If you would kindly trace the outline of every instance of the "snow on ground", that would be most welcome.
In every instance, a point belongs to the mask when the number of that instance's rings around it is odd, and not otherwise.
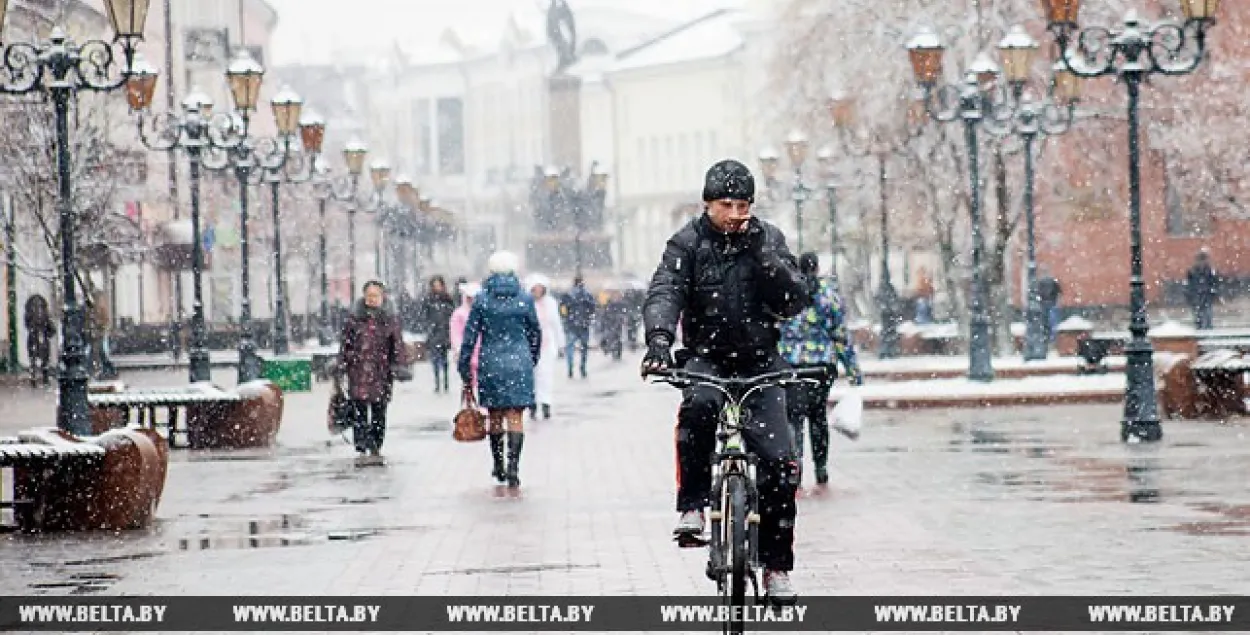
[[[869,383],[854,389],[846,384],[838,384],[831,390],[830,398],[836,399],[855,389],[865,399],[907,398],[939,399],[948,398],[954,400],[982,396],[1076,394],[1121,391],[1127,386],[1124,373],[1109,373],[1097,375],[1064,375],[1033,377],[1018,379],[998,379],[989,383],[974,382],[964,378],[919,380],[915,381]]]

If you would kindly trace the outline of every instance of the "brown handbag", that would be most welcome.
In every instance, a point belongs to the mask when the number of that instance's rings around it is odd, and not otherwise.
[[[453,420],[454,424],[453,437],[456,441],[467,442],[474,442],[483,440],[487,435],[485,424],[485,417],[477,405],[475,397],[471,388],[466,387],[462,395],[462,408],[455,416]]]

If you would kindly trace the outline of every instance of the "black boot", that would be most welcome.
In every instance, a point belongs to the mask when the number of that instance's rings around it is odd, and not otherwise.
[[[504,435],[501,431],[500,433],[490,433],[489,437],[493,462],[492,476],[498,483],[504,483],[506,479],[504,460]]]
[[[519,461],[524,440],[524,432],[508,432],[508,452],[507,479],[508,487],[513,488],[518,488],[520,484],[519,477]]]
[[[543,419],[551,419],[551,409],[550,404],[542,404]]]

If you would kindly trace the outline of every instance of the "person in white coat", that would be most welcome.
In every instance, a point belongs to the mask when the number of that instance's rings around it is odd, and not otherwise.
[[[549,294],[550,282],[548,278],[540,274],[533,274],[527,279],[526,286],[534,299],[542,333],[542,342],[539,362],[535,369],[535,392],[536,404],[530,412],[536,420],[540,406],[544,420],[550,417],[558,355],[565,345],[565,335],[558,301]]]

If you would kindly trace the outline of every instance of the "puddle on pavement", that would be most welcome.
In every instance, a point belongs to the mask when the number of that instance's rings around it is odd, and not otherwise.
[[[225,549],[250,549],[295,546],[311,544],[314,540],[306,530],[306,524],[302,517],[290,513],[271,518],[246,520],[237,526],[240,531],[232,531],[228,528],[216,530],[205,530],[198,535],[178,539],[177,543],[179,551],[195,551]]]
[[[585,565],[569,563],[541,563],[539,564],[457,569],[436,571],[429,572],[424,575],[464,575],[529,573],[547,571],[565,571],[581,569],[597,569],[601,565]]]

